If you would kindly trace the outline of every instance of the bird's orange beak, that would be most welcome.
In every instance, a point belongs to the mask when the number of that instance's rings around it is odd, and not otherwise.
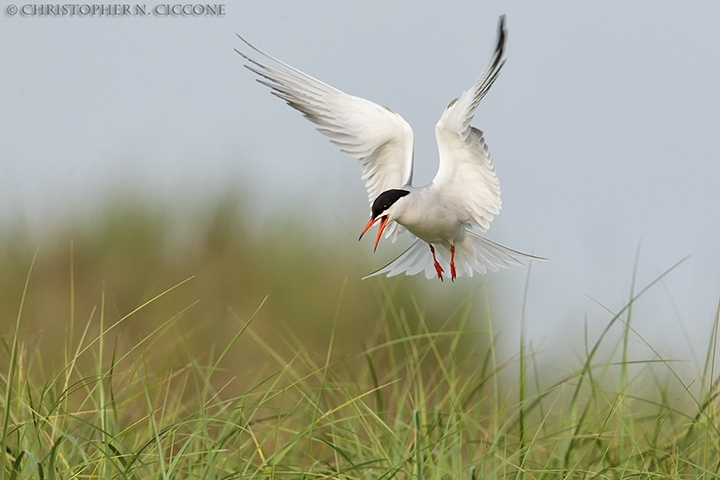
[[[363,229],[360,235],[359,240],[363,237],[366,232],[380,219],[380,223],[377,234],[373,251],[376,251],[378,245],[381,238],[383,232],[387,225],[389,221],[389,217],[385,214],[384,216],[370,219]]]

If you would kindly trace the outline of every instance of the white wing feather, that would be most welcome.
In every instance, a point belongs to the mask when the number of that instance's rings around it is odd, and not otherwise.
[[[317,130],[326,136],[345,153],[358,159],[363,171],[362,178],[365,182],[370,204],[384,191],[394,188],[401,188],[411,183],[412,174],[413,150],[414,137],[411,127],[401,116],[389,108],[380,106],[368,100],[347,94],[308,75],[258,49],[240,37],[250,48],[276,65],[272,66],[235,50],[249,62],[246,67],[261,77],[258,81],[272,89],[272,93],[284,100],[292,107],[303,113],[306,118],[318,125]]]
[[[473,86],[450,104],[443,113],[435,128],[439,154],[439,169],[431,185],[444,204],[455,211],[461,221],[475,226],[481,231],[486,231],[494,216],[499,213],[501,206],[499,183],[482,132],[470,125],[479,102],[485,95],[496,79],[505,61],[502,58],[506,34],[504,27],[504,17],[500,18],[497,47],[488,65]]]

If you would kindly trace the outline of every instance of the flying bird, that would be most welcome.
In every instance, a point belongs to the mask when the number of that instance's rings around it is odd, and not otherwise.
[[[422,187],[412,186],[414,136],[410,125],[392,109],[343,92],[269,55],[237,35],[253,51],[248,54],[235,50],[247,60],[246,68],[259,76],[258,81],[271,89],[274,94],[318,126],[317,130],[347,154],[359,160],[371,207],[371,216],[360,235],[360,239],[374,224],[379,223],[374,246],[375,252],[384,232],[394,243],[399,233],[407,230],[418,239],[393,261],[365,278],[382,274],[393,276],[402,273],[413,275],[423,271],[427,278],[449,276],[453,281],[464,274],[471,277],[474,271],[482,274],[522,263],[521,259],[543,259],[507,248],[478,235],[475,231],[485,232],[501,207],[499,184],[482,131],[470,125],[479,103],[497,78],[505,62],[503,58],[506,37],[505,16],[500,16],[497,43],[490,61],[476,82],[448,105],[434,128],[439,152],[439,169],[432,182]]]

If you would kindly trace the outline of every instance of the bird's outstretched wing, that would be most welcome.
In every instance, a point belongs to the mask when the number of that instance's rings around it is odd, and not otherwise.
[[[385,190],[404,187],[411,182],[414,138],[411,127],[401,116],[389,108],[378,105],[368,100],[347,94],[308,75],[260,50],[238,35],[241,40],[264,60],[259,60],[237,50],[236,51],[249,62],[245,66],[260,77],[257,81],[271,88],[274,95],[286,101],[288,105],[302,112],[307,119],[318,125],[318,131],[330,138],[330,142],[352,157],[357,158],[362,168],[362,177],[365,182],[370,205]]]
[[[499,213],[501,206],[499,183],[482,132],[470,125],[478,105],[496,79],[505,62],[502,58],[506,36],[504,15],[500,18],[497,45],[488,65],[472,87],[450,103],[443,113],[435,128],[435,132],[439,151],[439,169],[431,185],[440,200],[448,207],[453,209],[461,221],[475,226],[481,231],[486,231],[494,216]]]

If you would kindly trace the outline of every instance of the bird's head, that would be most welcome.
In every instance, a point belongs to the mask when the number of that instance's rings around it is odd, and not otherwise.
[[[380,194],[373,203],[371,210],[371,218],[365,226],[360,235],[359,241],[364,235],[376,222],[380,221],[375,243],[374,250],[375,251],[381,238],[382,234],[398,207],[398,200],[410,194],[410,191],[399,189],[390,189]]]

